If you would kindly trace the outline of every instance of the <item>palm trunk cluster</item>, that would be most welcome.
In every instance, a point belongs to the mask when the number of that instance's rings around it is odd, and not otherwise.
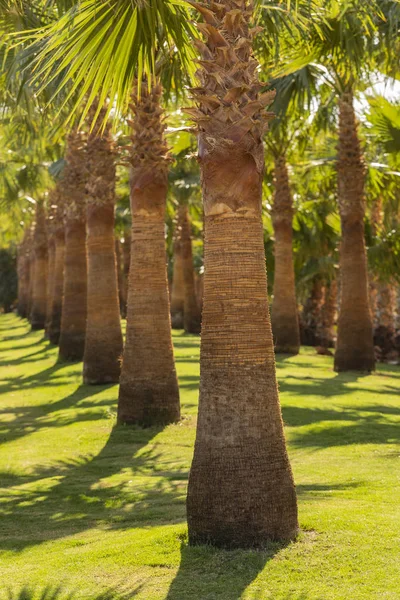
[[[31,237],[31,232],[30,228],[26,228],[25,230],[23,239],[19,247],[18,254],[18,304],[17,309],[19,317],[26,318],[29,316],[29,294],[30,272],[30,257],[32,240]]]
[[[64,214],[64,205],[65,201],[62,188],[64,184],[58,183],[52,194],[52,200],[54,203],[54,208],[52,225],[52,232],[54,240],[55,250],[54,256],[53,279],[51,290],[50,313],[47,331],[49,340],[52,344],[58,345],[60,336],[63,297],[64,275],[65,249]]]
[[[253,32],[248,28],[253,5],[245,0],[225,0],[204,5],[195,4],[206,22],[197,25],[206,40],[195,42],[202,57],[198,74],[199,86],[192,91],[198,108],[187,110],[197,124],[199,154],[205,217],[205,267],[201,346],[201,377],[198,421],[193,462],[190,473],[187,503],[189,538],[191,544],[207,543],[227,547],[261,547],[269,539],[292,539],[298,530],[296,498],[291,470],[286,450],[276,379],[273,342],[269,316],[261,208],[261,192],[264,163],[263,138],[269,116],[265,109],[274,95],[261,92],[262,85],[257,78],[258,63],[251,54]]]
[[[297,354],[300,348],[300,333],[298,319],[293,258],[293,233],[292,228],[293,212],[293,204],[290,190],[287,166],[285,157],[281,156],[275,159],[274,180],[274,196],[272,214],[272,220],[275,238],[274,250],[275,260],[275,269],[271,318],[276,353]]]
[[[165,235],[165,217],[169,156],[164,134],[163,112],[161,106],[161,86],[153,83],[149,91],[147,82],[143,82],[140,90],[134,89],[130,106],[133,113],[130,162],[131,166],[131,196],[132,232],[131,261],[129,275],[127,329],[120,384],[118,408],[118,422],[123,423],[138,423],[144,425],[164,424],[180,420],[179,392],[173,354],[166,262]]]
[[[86,154],[82,134],[75,130],[69,134],[67,144],[66,163],[61,184],[65,200],[64,214],[65,236],[65,251],[63,293],[62,313],[59,343],[59,355],[61,360],[82,360],[84,354],[87,308],[87,275],[86,252],[86,179],[87,175]]]
[[[97,121],[88,136],[86,150],[87,178],[86,184],[87,202],[86,212],[88,261],[87,268],[87,317],[83,372],[84,382],[92,384],[119,382],[120,362],[123,344],[120,317],[114,231],[115,190],[116,172],[114,159],[115,153],[109,125],[104,130],[101,128],[104,117],[104,108],[99,114]],[[96,115],[97,102],[92,107],[91,122]]]
[[[335,371],[357,370],[371,372],[375,367],[372,324],[369,303],[367,265],[364,231],[365,201],[364,194],[365,166],[363,160],[357,132],[357,125],[354,110],[352,93],[343,93],[339,102],[339,151],[337,165],[338,177],[339,210],[341,219],[342,233],[340,252],[341,297],[338,324],[338,334],[335,358]]]
[[[56,194],[55,190],[51,190],[49,194],[48,215],[47,221],[48,243],[48,270],[47,289],[46,308],[45,331],[45,335],[49,340],[49,332],[51,320],[52,307],[54,291],[55,258],[56,247],[55,236],[55,217],[57,206],[55,203],[56,198],[54,197]]]

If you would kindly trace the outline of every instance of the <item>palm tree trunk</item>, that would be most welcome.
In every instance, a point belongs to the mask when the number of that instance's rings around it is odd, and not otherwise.
[[[101,110],[99,119],[89,136],[87,146],[88,167],[89,171],[87,186],[87,244],[88,270],[87,293],[87,318],[83,373],[84,383],[93,384],[118,383],[120,374],[120,362],[123,345],[120,317],[114,233],[115,182],[116,176],[114,158],[113,141],[108,127],[102,132],[100,128],[105,114]],[[94,117],[96,107],[95,103],[92,108]]]
[[[324,348],[334,347],[335,337],[335,332],[334,328],[337,303],[337,284],[335,278],[331,282],[324,287],[324,298],[320,314],[320,320],[317,329],[318,344]]]
[[[123,268],[122,251],[122,246],[121,241],[119,237],[115,236],[115,250],[116,260],[117,276],[118,286],[119,302],[120,314],[122,318],[126,318],[126,291],[125,276]]]
[[[358,137],[356,120],[353,105],[353,97],[351,93],[343,93],[339,103],[339,133],[338,180],[339,208],[341,220],[342,232],[340,256],[341,296],[338,325],[338,334],[335,358],[335,371],[357,370],[371,372],[375,367],[372,325],[368,294],[368,282],[366,252],[364,233],[365,202],[364,189],[365,170]]]
[[[65,202],[64,220],[65,228],[65,253],[62,312],[59,345],[59,356],[61,360],[78,361],[83,359],[85,343],[87,304],[87,267],[86,244],[86,215],[85,188],[87,176],[85,151],[80,133],[74,130],[68,137],[66,163],[64,170],[62,183]]]
[[[131,242],[131,227],[124,229],[124,238],[122,246],[123,267],[124,293],[125,302],[124,309],[124,313],[123,315],[125,319],[127,312],[128,296],[128,292],[129,272],[130,264]]]
[[[23,240],[19,248],[18,255],[18,313],[21,318],[26,318],[28,315],[28,306],[29,284],[29,241],[29,229],[26,229]]]
[[[195,286],[193,260],[190,219],[187,204],[181,204],[178,210],[180,214],[179,220],[181,225],[180,238],[181,253],[184,287],[184,332],[196,334],[200,333],[201,327],[201,314],[196,295]]]
[[[55,240],[54,233],[50,233],[48,243],[48,280],[47,289],[46,308],[45,331],[45,335],[49,340],[49,331],[51,320],[52,306],[53,302],[54,290],[54,280],[55,258]]]
[[[48,330],[49,341],[53,344],[58,345],[60,336],[63,298],[64,276],[65,250],[65,236],[63,224],[61,228],[58,229],[55,234],[55,249],[53,293],[50,320]]]
[[[275,160],[274,184],[275,182],[272,220],[275,237],[274,253],[275,257],[275,271],[273,293],[273,300],[271,312],[271,321],[276,353],[298,354],[300,347],[300,335],[296,295],[293,256],[292,229],[293,205],[285,156],[281,156]]]
[[[29,281],[28,291],[27,306],[27,318],[30,323],[31,320],[31,314],[33,302],[33,286],[35,274],[35,259],[33,247],[33,234],[32,234],[28,252],[28,259]]]
[[[273,94],[259,94],[260,86],[256,74],[257,62],[251,55],[251,34],[248,28],[251,5],[245,0],[226,0],[206,6],[196,5],[204,14],[206,22],[200,26],[208,42],[195,42],[203,57],[199,87],[192,90],[199,108],[188,110],[197,123],[205,218],[205,264],[200,366],[201,371],[199,409],[194,456],[189,479],[187,508],[190,545],[207,543],[225,547],[255,547],[264,545],[269,540],[294,538],[298,531],[296,497],[292,474],[286,450],[276,378],[274,352],[268,304],[261,203],[264,156],[262,140],[268,117],[264,107],[271,102]]]
[[[44,329],[45,325],[46,313],[47,284],[48,268],[48,254],[46,224],[46,217],[43,202],[38,202],[36,206],[36,220],[33,238],[34,252],[34,274],[32,291],[31,326],[32,330],[37,330]]]
[[[395,324],[396,318],[395,314],[396,308],[396,303],[395,290],[392,283],[380,281],[377,285],[376,321],[374,329],[374,346],[378,349],[379,359],[384,360],[395,348]]]
[[[321,322],[321,314],[324,298],[324,289],[323,282],[320,276],[316,276],[313,281],[310,295],[307,299],[304,305],[301,317],[301,344],[308,346],[315,346],[319,344],[318,333]]]
[[[134,92],[131,107],[133,113],[131,162],[132,166],[131,189],[132,233],[131,260],[129,278],[126,342],[124,350],[118,406],[118,423],[137,423],[148,426],[173,422],[180,419],[179,392],[173,355],[166,262],[165,233],[164,223],[166,203],[168,162],[160,102],[161,96],[160,86],[153,86],[149,92],[145,82],[141,90],[140,99]]]
[[[179,221],[180,217],[179,212],[174,234],[173,253],[173,274],[171,290],[171,315],[172,327],[175,329],[182,329],[184,325],[183,319],[184,315],[185,290],[183,261],[181,241],[181,234],[180,234],[182,225]]]

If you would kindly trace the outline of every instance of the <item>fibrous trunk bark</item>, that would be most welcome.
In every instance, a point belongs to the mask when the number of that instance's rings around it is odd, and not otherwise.
[[[335,331],[334,327],[335,323],[335,318],[337,307],[337,284],[335,279],[333,279],[324,286],[324,298],[320,313],[320,319],[317,328],[317,338],[318,344],[324,348],[334,347],[335,343]]]
[[[184,274],[183,265],[182,246],[180,237],[181,225],[179,221],[180,216],[179,212],[174,234],[173,253],[173,273],[171,291],[171,315],[172,327],[175,329],[182,329],[183,327],[185,293]]]
[[[86,164],[86,156],[81,134],[74,130],[68,137],[66,164],[64,171],[62,184],[65,201],[64,213],[65,235],[65,252],[62,312],[59,346],[59,356],[61,360],[79,361],[83,359],[85,341],[87,306],[87,278],[85,188],[87,175]]]
[[[50,233],[48,241],[48,276],[47,289],[46,308],[45,331],[45,335],[49,340],[49,330],[51,319],[52,306],[53,302],[54,288],[54,278],[55,256],[55,238],[53,233]]]
[[[190,544],[211,544],[224,547],[260,547],[270,540],[285,540],[295,537],[298,529],[296,497],[292,474],[286,450],[276,378],[273,342],[269,315],[261,207],[261,189],[264,161],[262,141],[268,116],[265,110],[274,94],[259,94],[261,86],[256,76],[257,62],[251,55],[251,34],[248,27],[252,7],[246,0],[225,0],[207,5],[207,9],[197,5],[207,22],[198,26],[206,36],[206,42],[195,42],[203,58],[199,75],[200,86],[193,91],[198,108],[187,110],[197,123],[205,218],[205,264],[200,366],[201,371],[199,409],[194,456],[189,479],[187,509]]]
[[[187,204],[181,204],[178,210],[180,216],[178,220],[181,226],[180,237],[183,276],[184,282],[184,307],[183,311],[184,315],[183,322],[185,332],[195,334],[200,333],[201,327],[201,314],[196,295],[194,273],[190,219]]]
[[[31,322],[31,312],[33,301],[33,287],[35,272],[35,261],[33,245],[33,230],[31,233],[31,242],[30,247],[28,253],[28,259],[29,281],[28,291],[27,308],[27,319]]]
[[[87,316],[83,374],[84,384],[104,384],[119,381],[120,371],[120,363],[123,345],[120,317],[114,233],[115,182],[116,177],[112,136],[108,126],[102,131],[101,126],[104,116],[102,109],[97,122],[89,135],[87,143],[87,154],[88,176],[86,187],[87,195],[87,255],[88,259],[87,302]],[[96,107],[96,102],[92,108],[94,118]]]
[[[339,102],[339,152],[337,165],[338,173],[338,191],[342,233],[340,249],[340,262],[341,294],[338,325],[337,345],[335,355],[335,371],[357,370],[371,372],[375,367],[372,324],[369,302],[367,264],[364,231],[365,202],[364,189],[365,169],[357,132],[357,126],[353,104],[353,97],[351,93],[343,93]]]
[[[58,345],[60,336],[63,296],[64,278],[65,248],[65,236],[63,222],[55,234],[55,249],[54,272],[53,297],[52,298],[51,313],[48,332],[49,341],[53,344]]]
[[[294,273],[292,231],[293,205],[289,182],[286,160],[284,156],[280,156],[275,160],[274,181],[274,196],[272,214],[272,220],[275,238],[274,250],[275,262],[275,270],[273,292],[273,301],[271,311],[271,321],[276,353],[297,354],[300,348],[300,337]]]
[[[154,84],[149,92],[146,81],[142,86],[140,98],[135,90],[132,96],[131,108],[133,112],[131,162],[132,167],[131,188],[132,239],[129,283],[126,341],[123,358],[118,407],[118,423],[136,423],[146,426],[176,422],[180,417],[179,392],[173,354],[166,262],[165,233],[165,216],[168,162],[162,117],[160,86]]]
[[[39,330],[45,328],[46,312],[47,286],[48,266],[48,254],[45,210],[43,202],[38,202],[36,206],[36,219],[33,237],[34,255],[34,272],[32,292],[32,301],[30,321],[32,330]]]

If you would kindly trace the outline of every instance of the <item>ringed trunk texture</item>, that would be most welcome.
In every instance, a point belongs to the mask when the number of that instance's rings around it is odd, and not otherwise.
[[[293,233],[292,229],[293,209],[293,204],[290,190],[288,172],[285,157],[281,156],[275,160],[275,168],[274,177],[275,183],[272,216],[275,238],[274,250],[275,260],[275,272],[273,292],[273,300],[271,312],[271,320],[276,352],[295,355],[300,351],[300,335],[296,295],[293,256]]]
[[[131,188],[132,238],[128,299],[127,328],[121,375],[118,406],[118,423],[135,423],[145,426],[164,424],[179,421],[180,415],[179,392],[173,354],[166,261],[165,232],[164,224],[166,203],[168,158],[160,103],[161,87],[155,84],[149,92],[145,81],[139,97],[133,92],[131,108],[133,112],[131,161],[132,167]]]
[[[189,478],[187,507],[189,544],[211,544],[222,547],[261,547],[269,540],[287,540],[295,537],[298,530],[296,497],[292,474],[286,450],[276,378],[273,342],[269,315],[261,207],[261,189],[264,161],[262,140],[269,115],[264,109],[272,100],[274,94],[259,94],[261,86],[256,77],[257,62],[251,55],[251,35],[248,26],[252,6],[245,0],[226,0],[207,5],[207,10],[197,5],[207,22],[199,25],[207,43],[195,42],[204,60],[199,74],[200,86],[192,91],[198,108],[187,110],[197,123],[205,219],[205,264],[200,366],[201,370],[199,408],[194,456]]]
[[[182,215],[179,220],[181,224],[180,238],[184,285],[184,329],[186,333],[198,334],[201,330],[201,312],[197,300],[195,286],[193,260],[190,219],[187,205],[180,205],[178,210]]]
[[[105,111],[103,109],[95,126],[89,135],[87,143],[88,177],[86,186],[87,196],[87,255],[88,259],[87,302],[87,316],[83,374],[84,383],[95,384],[118,383],[120,374],[120,362],[123,345],[120,316],[116,257],[115,252],[114,228],[115,184],[116,179],[113,142],[108,125],[103,132],[100,125],[103,121]],[[93,118],[95,116],[96,102],[92,107]]]
[[[122,257],[122,245],[120,239],[117,237],[115,237],[115,251],[117,272],[118,288],[119,301],[120,313],[122,318],[126,318],[126,294],[125,275],[123,270]]]
[[[43,203],[38,203],[36,207],[36,222],[33,236],[34,254],[34,272],[32,292],[32,299],[31,316],[30,320],[32,330],[37,330],[44,329],[45,325],[46,315],[47,288],[48,266],[48,254],[46,224],[46,217]]]
[[[84,355],[87,309],[87,266],[86,243],[86,184],[87,176],[85,147],[80,133],[75,130],[68,135],[66,163],[64,170],[62,187],[65,200],[64,213],[65,237],[65,252],[63,296],[61,326],[59,344],[59,356],[61,360],[76,361],[81,361]]]
[[[58,345],[60,336],[63,296],[64,276],[65,248],[65,238],[64,229],[63,227],[55,233],[55,247],[53,295],[52,298],[51,313],[48,331],[49,340],[53,345]]]
[[[365,169],[358,137],[356,120],[353,105],[353,97],[351,93],[343,93],[339,102],[339,130],[338,183],[339,207],[342,229],[340,252],[341,297],[340,302],[337,343],[334,367],[336,371],[364,371],[369,372],[375,370],[375,362],[371,314],[369,304],[367,265],[364,231],[365,202],[364,189]]]
[[[49,235],[48,250],[48,278],[47,291],[46,308],[45,331],[45,335],[49,340],[49,331],[50,325],[54,291],[54,279],[55,257],[55,239],[53,234]]]
[[[183,324],[185,293],[184,273],[183,266],[183,260],[181,243],[176,230],[173,248],[173,274],[171,292],[171,313],[172,327],[175,329],[183,329]],[[179,221],[177,224],[177,230],[179,227]]]
[[[124,309],[124,318],[126,318],[128,298],[128,289],[129,275],[131,247],[131,228],[126,228],[124,232],[124,240],[122,246],[123,267],[124,295],[125,302]]]

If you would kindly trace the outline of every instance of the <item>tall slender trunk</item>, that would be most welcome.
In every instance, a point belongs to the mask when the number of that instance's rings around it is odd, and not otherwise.
[[[296,497],[292,474],[286,450],[276,378],[273,342],[269,316],[261,206],[262,181],[264,164],[263,137],[268,117],[264,107],[272,101],[273,94],[259,94],[261,86],[256,76],[257,62],[251,55],[251,33],[247,27],[252,5],[245,0],[223,0],[204,7],[196,5],[207,21],[199,26],[208,41],[195,43],[202,55],[199,87],[192,90],[199,108],[188,110],[197,123],[205,218],[205,265],[200,367],[201,371],[199,409],[194,456],[189,479],[187,507],[190,544],[210,543],[226,547],[261,547],[269,539],[292,539],[298,531]]]
[[[47,284],[48,268],[48,253],[45,210],[43,202],[38,202],[36,206],[36,219],[33,237],[34,255],[34,274],[32,292],[31,321],[31,326],[32,330],[37,330],[44,329],[45,325],[46,313]]]
[[[273,300],[271,312],[271,322],[276,352],[288,354],[298,354],[300,347],[300,335],[296,295],[293,256],[293,233],[292,229],[293,211],[293,205],[285,156],[281,156],[275,159],[274,182],[274,196],[272,214],[272,220],[275,238],[274,250],[275,260],[275,271],[273,291]]]
[[[54,290],[54,280],[55,258],[55,241],[54,232],[49,233],[48,246],[48,280],[47,289],[46,308],[45,331],[45,335],[49,340],[49,330],[50,326],[52,309]]]
[[[324,288],[322,279],[318,276],[313,279],[310,295],[304,304],[301,319],[301,341],[303,345],[310,346],[315,346],[319,344],[318,336],[321,320],[321,315],[324,299]]]
[[[369,303],[367,265],[364,231],[365,202],[364,193],[365,168],[357,132],[357,126],[353,104],[353,97],[351,93],[343,93],[339,102],[339,153],[337,161],[339,206],[342,230],[340,253],[341,297],[338,324],[338,333],[335,357],[335,371],[357,370],[371,372],[375,367],[372,324]]]
[[[379,349],[378,354],[380,360],[385,359],[395,348],[396,314],[396,299],[394,285],[390,282],[379,281],[377,285],[376,320],[374,328],[374,341],[375,347]]]
[[[48,331],[49,341],[53,344],[58,345],[60,336],[63,298],[64,276],[65,250],[65,235],[63,222],[61,222],[61,227],[58,228],[55,234],[55,249],[53,295],[52,298],[51,313]]]
[[[28,291],[27,306],[27,319],[31,322],[31,313],[33,302],[33,288],[35,273],[35,259],[33,245],[33,231],[31,231],[31,239],[29,248],[28,253],[28,259],[29,281]]]
[[[124,240],[122,246],[123,267],[124,283],[124,296],[125,300],[124,313],[124,317],[126,318],[128,299],[128,294],[129,272],[130,264],[131,242],[131,227],[124,229]]]
[[[63,296],[61,324],[59,342],[59,356],[61,360],[79,361],[83,359],[85,341],[87,306],[87,271],[86,256],[85,187],[87,174],[86,167],[86,157],[81,135],[75,129],[68,137],[66,163],[64,170],[62,183],[65,200],[64,215],[65,237]]]
[[[146,426],[174,422],[180,419],[179,392],[173,354],[166,262],[165,233],[164,223],[166,203],[168,159],[161,105],[161,87],[155,84],[149,92],[147,83],[143,83],[140,99],[135,91],[132,96],[131,108],[133,112],[131,161],[132,167],[131,188],[132,238],[129,284],[126,341],[123,358],[118,407],[118,422],[123,423],[139,423]]]
[[[120,313],[122,318],[126,318],[126,293],[125,276],[123,268],[122,250],[122,246],[121,241],[118,236],[115,236],[115,251],[116,259],[117,277],[118,285],[119,303]]]
[[[84,383],[97,384],[118,382],[120,374],[120,362],[123,345],[120,317],[114,233],[115,182],[116,178],[113,143],[109,127],[101,130],[104,114],[101,110],[99,118],[89,135],[87,145],[88,168],[87,193],[87,253],[88,259],[87,304],[87,317],[83,375]],[[94,117],[96,107],[95,103],[92,108]]]
[[[320,319],[317,328],[317,336],[318,344],[323,347],[326,348],[334,347],[335,337],[335,332],[334,328],[337,305],[337,284],[335,279],[333,279],[324,287],[324,298],[320,313]]]
[[[21,318],[26,318],[28,315],[29,278],[30,272],[29,264],[30,238],[30,229],[26,227],[23,240],[19,248],[18,255],[18,313]]]
[[[182,265],[184,284],[184,330],[188,333],[200,334],[201,328],[201,314],[196,295],[195,287],[194,272],[190,220],[188,208],[186,204],[179,205],[178,211],[180,214],[179,220],[181,224],[180,238]]]
[[[185,290],[184,273],[181,238],[182,223],[180,221],[182,214],[178,212],[174,233],[173,252],[173,271],[171,291],[171,315],[172,327],[175,329],[182,329],[184,325],[183,319],[184,315]]]

